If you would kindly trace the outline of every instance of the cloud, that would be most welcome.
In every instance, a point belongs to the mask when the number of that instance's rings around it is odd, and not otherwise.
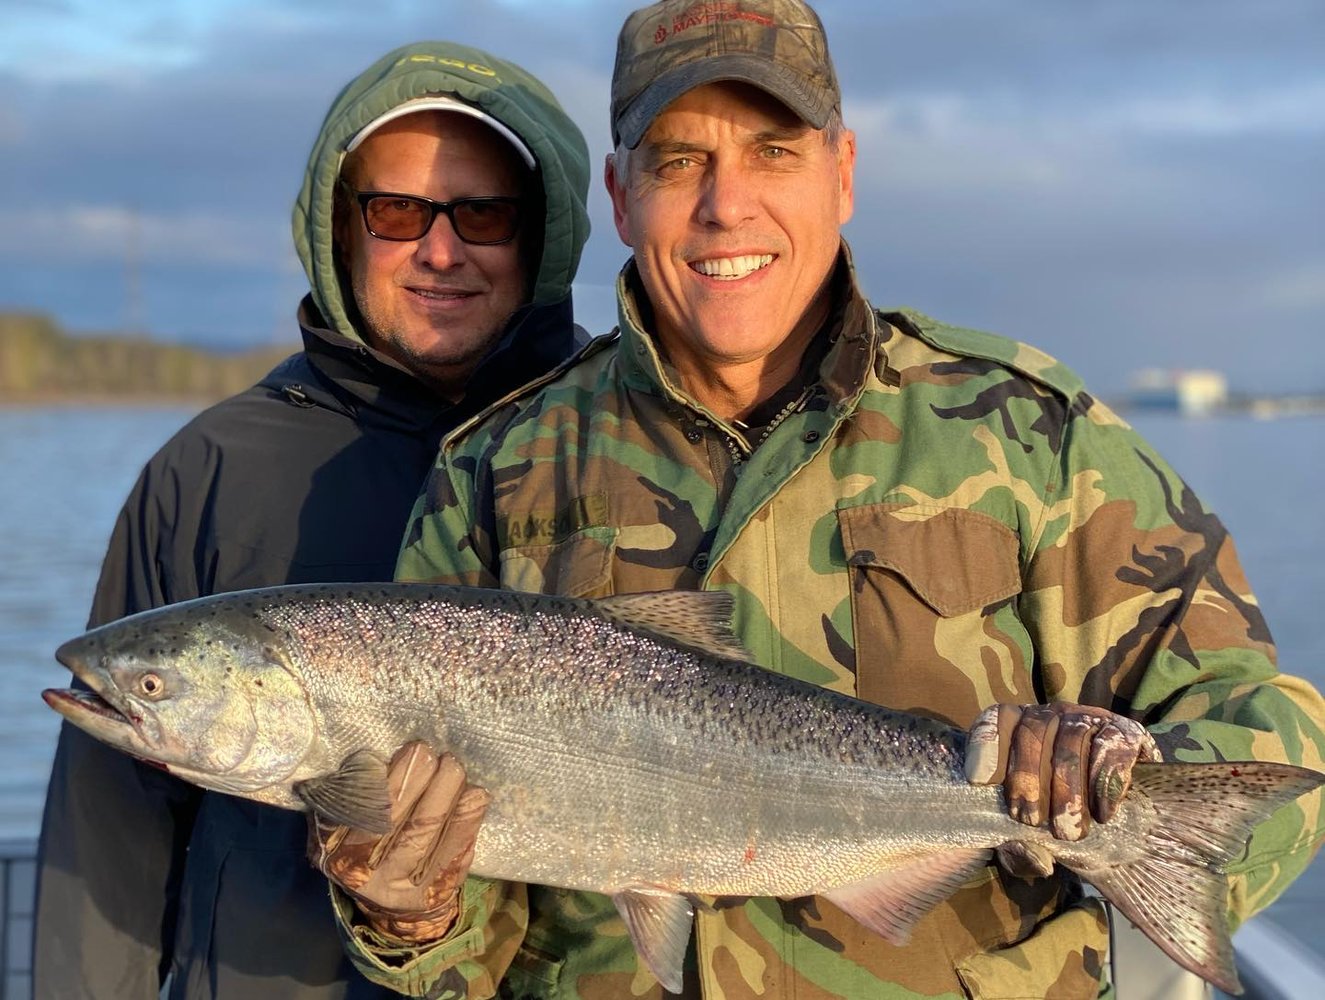
[[[1325,66],[1318,57],[1325,7],[1316,0],[1203,0],[1199,17],[1185,0],[1112,0],[1106,5],[1037,0],[995,5],[984,0],[821,0],[851,124],[860,135],[856,216],[847,229],[863,283],[881,301],[908,302],[955,321],[1003,330],[1050,349],[1086,372],[1093,383],[1123,385],[1130,370],[1165,352],[1265,380],[1325,377],[1309,360],[1325,320],[1320,262],[1325,259],[1325,192],[1318,181],[1325,143]],[[121,300],[125,206],[137,206],[150,320],[163,333],[219,339],[289,321],[300,284],[272,263],[289,260],[288,214],[315,131],[333,95],[357,71],[406,40],[447,35],[519,61],[549,84],[586,133],[591,152],[593,232],[575,289],[585,323],[598,331],[615,322],[609,287],[627,252],[616,236],[598,175],[606,152],[609,73],[623,5],[605,0],[480,0],[457,2],[363,4],[357,0],[217,0],[191,5],[74,0],[19,6],[0,41],[0,139],[9,178],[0,196],[0,302],[50,311],[67,323],[96,323],[100,304]],[[1259,350],[1248,358],[1245,331],[1255,328]]]
[[[1253,138],[1261,134],[1278,133],[1325,132],[1325,80],[1306,84],[1265,88],[1257,92],[1215,95],[1204,93],[1182,93],[1134,98],[1107,109],[1088,124],[1112,130],[1160,133],[1171,136],[1187,133],[1200,136],[1239,137]]]
[[[205,3],[179,4],[164,0],[135,0],[134,4],[90,0],[67,0],[61,3],[22,3],[8,13],[5,42],[0,43],[0,61],[32,82],[49,83],[141,75],[160,68],[187,63],[195,55],[198,32],[215,6]]]
[[[1325,311],[1325,256],[1318,259],[1289,266],[1267,276],[1260,284],[1258,299],[1264,306],[1274,309]]]
[[[223,213],[190,210],[174,213],[143,212],[117,205],[65,204],[47,208],[35,207],[0,210],[0,261],[48,257],[68,264],[122,265],[131,259],[146,263],[192,264],[199,267],[270,264],[285,257],[272,251],[285,233],[285,227]]]
[[[0,81],[0,148],[15,145],[24,138],[25,132],[24,124],[16,108],[3,99],[6,89],[1,79]]]

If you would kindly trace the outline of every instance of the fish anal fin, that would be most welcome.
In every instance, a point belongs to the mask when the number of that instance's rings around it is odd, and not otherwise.
[[[638,955],[666,990],[679,994],[682,989],[682,972],[685,953],[689,943],[693,919],[693,906],[687,898],[665,890],[646,886],[630,888],[613,894],[612,899],[625,924]]]
[[[922,916],[949,896],[990,860],[991,852],[985,849],[963,849],[938,852],[922,856],[902,866],[890,869],[863,881],[835,888],[822,895],[860,923],[895,945],[906,945],[913,926]]]
[[[724,658],[752,662],[752,658],[732,630],[733,597],[724,591],[693,591],[673,590],[624,594],[599,599],[593,602],[603,616],[621,625],[650,633],[700,652]]]
[[[349,755],[337,770],[325,776],[295,783],[292,790],[309,808],[331,822],[383,835],[390,830],[390,804],[387,786],[387,761],[369,751],[361,750]]]

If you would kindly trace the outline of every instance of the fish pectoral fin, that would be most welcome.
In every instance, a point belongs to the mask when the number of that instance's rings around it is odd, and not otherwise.
[[[992,853],[986,849],[963,849],[944,851],[923,856],[906,865],[891,869],[864,881],[834,888],[822,895],[858,922],[897,946],[907,944],[913,925],[927,912],[952,894],[972,875],[989,862]]]
[[[598,599],[593,602],[600,614],[617,624],[644,631],[703,653],[724,658],[753,662],[751,655],[740,642],[732,630],[733,597],[724,591],[686,591],[674,590],[623,594]]]
[[[612,899],[625,924],[638,955],[667,991],[680,994],[682,987],[682,970],[686,949],[689,943],[693,918],[693,906],[687,898],[660,888],[636,887],[613,894]]]
[[[390,804],[387,780],[387,761],[369,751],[361,750],[349,755],[337,770],[325,776],[295,783],[292,790],[309,808],[331,822],[378,834],[386,834],[390,829]]]

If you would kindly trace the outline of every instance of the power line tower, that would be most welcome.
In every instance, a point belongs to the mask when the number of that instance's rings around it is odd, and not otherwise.
[[[125,313],[124,322],[126,335],[132,337],[146,337],[147,330],[142,280],[142,241],[140,213],[135,205],[129,205],[126,214],[125,272]]]

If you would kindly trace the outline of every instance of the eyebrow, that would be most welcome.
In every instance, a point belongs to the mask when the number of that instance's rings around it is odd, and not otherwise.
[[[662,140],[658,142],[647,144],[643,150],[651,156],[671,155],[687,153],[703,152],[707,148],[699,144],[686,142],[678,140]]]
[[[776,126],[753,133],[750,145],[761,145],[769,143],[790,142],[802,139],[815,130],[805,122],[792,125]],[[664,139],[654,143],[646,144],[643,151],[650,157],[657,157],[707,152],[708,146],[676,139]]]
[[[756,133],[754,137],[755,144],[762,144],[772,142],[782,142],[793,141],[804,138],[816,130],[806,123],[798,123],[794,125],[776,126]]]

